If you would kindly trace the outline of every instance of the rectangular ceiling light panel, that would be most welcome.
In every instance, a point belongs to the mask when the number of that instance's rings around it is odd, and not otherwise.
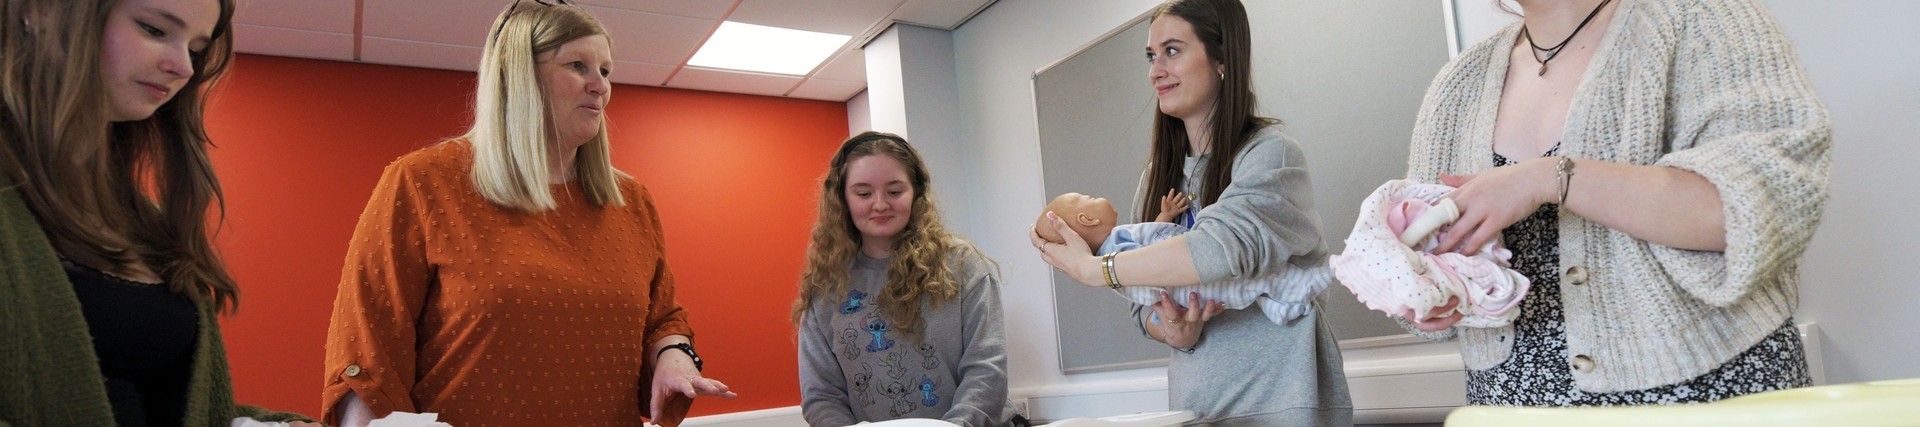
[[[826,60],[849,40],[852,36],[821,33],[725,21],[687,63],[691,66],[790,75],[805,75]]]

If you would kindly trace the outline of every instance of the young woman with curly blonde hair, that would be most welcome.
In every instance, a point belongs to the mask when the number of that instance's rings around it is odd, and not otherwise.
[[[1025,421],[1014,414],[1007,393],[1005,342],[996,266],[972,245],[944,228],[929,192],[930,179],[920,155],[900,136],[868,131],[850,138],[833,158],[822,188],[820,206],[796,303],[792,315],[798,329],[803,414],[810,425],[840,425],[905,418],[937,418],[965,426],[1007,425]]]

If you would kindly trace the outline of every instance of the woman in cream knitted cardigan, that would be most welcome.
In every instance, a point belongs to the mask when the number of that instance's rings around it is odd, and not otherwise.
[[[1468,396],[1471,403],[1534,406],[1645,404],[1703,401],[1808,384],[1804,348],[1794,332],[1791,315],[1797,302],[1798,265],[1827,199],[1831,121],[1816,97],[1781,27],[1756,0],[1520,0],[1525,19],[1462,52],[1431,84],[1415,126],[1407,177],[1459,187],[1451,196],[1464,213],[1440,245],[1470,251],[1498,233],[1516,250],[1516,267],[1536,281],[1514,325],[1494,329],[1452,328],[1453,318],[1411,319],[1410,325],[1431,339],[1459,338],[1469,373]]]

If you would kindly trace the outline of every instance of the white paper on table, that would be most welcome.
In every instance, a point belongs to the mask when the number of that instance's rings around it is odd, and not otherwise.
[[[387,416],[371,421],[367,427],[453,427],[446,423],[437,421],[437,413],[413,413],[396,411],[391,413]]]

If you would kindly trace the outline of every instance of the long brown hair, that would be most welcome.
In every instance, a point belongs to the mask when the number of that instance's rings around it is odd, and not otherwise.
[[[792,308],[791,320],[798,324],[817,299],[845,294],[850,285],[850,269],[862,240],[849,212],[846,196],[847,166],[854,160],[874,155],[889,156],[905,167],[914,192],[912,209],[906,226],[894,240],[885,288],[878,295],[880,311],[888,322],[905,336],[918,339],[922,323],[920,312],[923,298],[931,309],[956,297],[959,289],[959,280],[950,262],[954,258],[986,259],[972,245],[944,228],[930,193],[930,178],[918,152],[898,135],[868,131],[847,139],[831,161],[828,173],[822,180],[819,208],[807,253],[807,265],[800,282],[799,295]]]
[[[1214,101],[1210,126],[1210,156],[1204,172],[1202,194],[1196,195],[1203,205],[1212,205],[1232,179],[1232,163],[1249,135],[1268,125],[1278,124],[1279,120],[1256,116],[1257,101],[1251,87],[1251,38],[1247,15],[1239,0],[1171,0],[1160,6],[1150,18],[1156,20],[1170,15],[1188,22],[1203,45],[1208,58],[1223,65],[1224,74]],[[1145,197],[1157,197],[1175,189],[1182,189],[1185,157],[1189,155],[1188,136],[1183,121],[1155,109]],[[1141,203],[1139,218],[1155,218],[1160,212],[1159,203]]]
[[[237,289],[210,239],[209,206],[225,202],[205,147],[212,145],[203,124],[206,90],[222,75],[232,57],[232,0],[220,0],[220,15],[207,48],[191,55],[194,73],[176,95],[144,120],[114,123],[109,118],[109,100],[102,76],[104,32],[117,0],[7,0],[1,8],[0,69],[0,164],[10,183],[0,189],[19,192],[57,252],[73,262],[124,275],[129,264],[146,263],[174,290],[203,302],[210,298],[222,312],[238,309]]]

